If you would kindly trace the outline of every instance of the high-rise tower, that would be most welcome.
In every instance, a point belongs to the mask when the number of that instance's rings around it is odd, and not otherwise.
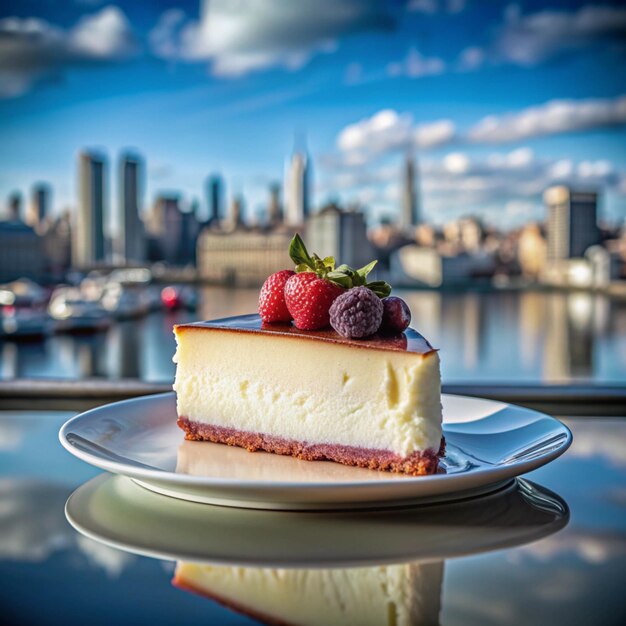
[[[223,217],[223,202],[224,194],[222,178],[218,174],[213,174],[207,179],[206,188],[208,212],[208,224],[216,224]]]
[[[296,150],[292,156],[287,166],[285,181],[285,190],[284,194],[285,202],[285,223],[296,226],[304,223],[310,212],[309,185],[310,187],[311,168],[308,155],[304,150]]]
[[[580,192],[574,191],[564,186],[555,186],[547,189],[544,194],[544,200],[548,213],[547,237],[548,241],[548,259],[553,260],[583,257],[588,248],[599,243],[600,239],[600,233],[597,223],[597,194],[593,192]]]
[[[127,153],[122,156],[120,161],[119,180],[119,216],[120,230],[118,244],[118,252],[126,263],[142,261],[144,257],[144,240],[142,224],[139,214],[139,208],[141,191],[140,174],[141,160],[138,156]]]
[[[76,267],[88,267],[104,260],[105,256],[105,246],[103,222],[104,218],[106,166],[104,157],[95,153],[81,152],[78,158],[78,183],[79,189],[78,204],[72,236],[72,264]]]
[[[27,219],[28,224],[34,228],[39,233],[43,232],[45,222],[50,213],[50,199],[51,193],[50,186],[45,183],[36,183],[32,189],[31,202],[29,208]]]
[[[277,226],[282,220],[282,210],[280,196],[280,184],[275,182],[269,185],[269,198],[267,214],[268,221],[271,226]]]
[[[409,230],[419,224],[418,178],[418,172],[417,165],[412,155],[407,154],[403,166],[402,184],[401,209],[399,225],[402,230]]]

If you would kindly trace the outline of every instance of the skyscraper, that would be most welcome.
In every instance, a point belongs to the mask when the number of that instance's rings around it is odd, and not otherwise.
[[[50,186],[45,183],[38,183],[33,186],[32,191],[31,202],[28,213],[27,222],[31,226],[40,234],[44,228],[44,224],[50,213],[50,199],[51,193]]]
[[[213,174],[208,178],[206,186],[208,213],[208,225],[216,224],[221,218],[223,214],[223,199],[224,195],[222,178],[218,174]]]
[[[104,216],[106,164],[103,156],[93,153],[81,152],[78,161],[79,170],[78,174],[79,194],[77,212],[72,237],[72,264],[76,267],[88,267],[104,260],[105,256],[105,246],[103,222]]]
[[[243,218],[244,200],[242,194],[236,194],[231,200],[229,215],[230,226],[233,228],[237,228],[243,224]]]
[[[10,194],[8,201],[8,205],[7,209],[8,215],[8,220],[17,222],[22,221],[22,194],[17,191]]]
[[[304,223],[310,212],[309,194],[310,176],[310,165],[308,156],[304,150],[297,150],[293,155],[287,166],[285,181],[285,223],[296,226]]]
[[[547,189],[544,194],[544,200],[548,213],[548,225],[547,229],[548,247],[548,260],[556,260],[583,257],[588,248],[599,243],[600,239],[600,233],[597,223],[597,194],[593,192],[580,192],[574,191],[564,186],[555,186]]]
[[[140,191],[140,176],[141,160],[138,156],[127,153],[120,158],[119,181],[119,225],[118,253],[125,263],[142,261],[144,257],[144,238],[142,222],[139,215]]]
[[[269,224],[272,226],[278,225],[282,220],[282,210],[280,198],[280,183],[272,183],[269,188],[269,199],[267,215]]]
[[[419,210],[417,192],[417,166],[412,156],[408,153],[403,164],[401,211],[399,226],[403,230],[409,230],[419,224]]]

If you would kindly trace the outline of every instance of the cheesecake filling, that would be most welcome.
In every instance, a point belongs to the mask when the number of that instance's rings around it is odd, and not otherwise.
[[[337,444],[392,452],[402,458],[416,451],[438,451],[442,439],[439,358],[436,350],[423,354],[406,351],[369,349],[347,344],[334,344],[309,338],[186,327],[178,327],[176,331],[177,351],[174,359],[177,364],[175,384],[178,415],[192,422],[262,434],[315,444]]]

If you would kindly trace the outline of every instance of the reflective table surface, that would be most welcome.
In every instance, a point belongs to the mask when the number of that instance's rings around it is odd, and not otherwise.
[[[57,441],[58,428],[72,413],[0,412],[0,608],[3,624],[256,624],[260,618],[288,624],[623,624],[626,609],[626,419],[582,418],[564,420],[574,434],[574,444],[563,457],[490,495],[461,502],[370,513],[286,513],[233,510],[181,502],[150,493],[132,483],[103,474],[66,453]],[[239,613],[191,590],[200,578],[207,593],[238,609]],[[69,524],[64,507],[73,492],[67,512],[73,523],[82,522],[81,534]]]

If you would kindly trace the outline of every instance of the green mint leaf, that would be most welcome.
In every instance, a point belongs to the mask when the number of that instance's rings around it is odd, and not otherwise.
[[[353,286],[352,278],[344,272],[337,270],[329,272],[325,277],[332,282],[341,286],[348,289]]]
[[[366,284],[365,286],[374,292],[381,299],[386,297],[390,295],[391,291],[391,286],[384,281],[374,281]]]
[[[309,254],[303,241],[299,234],[296,232],[291,242],[289,248],[289,255],[296,266],[304,264],[310,268],[315,269],[313,260]]]
[[[357,270],[358,275],[363,278],[366,278],[368,275],[376,265],[378,260],[374,260],[365,266]]]

